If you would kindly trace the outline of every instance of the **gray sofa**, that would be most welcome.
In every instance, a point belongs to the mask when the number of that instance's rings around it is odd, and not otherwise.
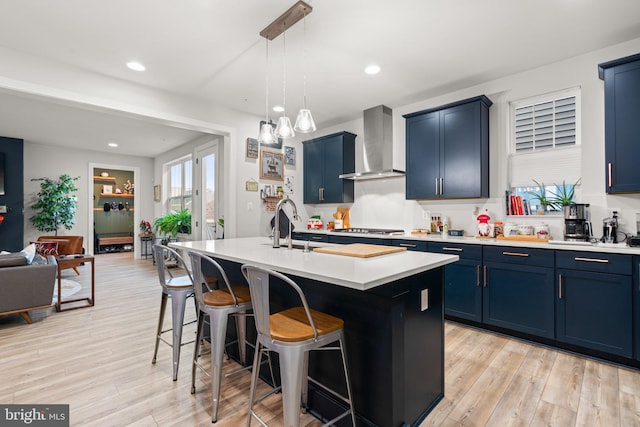
[[[29,314],[30,310],[42,309],[51,307],[57,269],[57,263],[55,257],[51,256],[47,257],[48,263],[28,265],[25,256],[19,253],[0,255],[0,315],[5,315],[17,313],[21,315],[26,322],[33,323]]]

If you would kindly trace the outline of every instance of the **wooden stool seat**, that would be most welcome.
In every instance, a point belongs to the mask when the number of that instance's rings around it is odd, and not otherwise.
[[[218,289],[204,293],[203,294],[203,303],[208,306],[220,307],[236,305],[233,297],[226,287],[223,289]],[[239,304],[251,302],[249,288],[245,286],[232,286],[233,293],[234,293]]]
[[[277,340],[285,342],[296,342],[303,341],[314,338],[313,330],[310,324],[304,308],[300,306],[288,309],[274,314],[270,316],[270,328],[271,338]],[[316,326],[318,336],[325,335],[329,333],[337,331],[343,328],[344,324],[343,320],[325,313],[310,309],[310,313]]]

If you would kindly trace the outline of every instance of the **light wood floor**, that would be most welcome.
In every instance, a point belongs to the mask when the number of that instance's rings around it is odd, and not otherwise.
[[[24,404],[66,403],[70,405],[71,426],[210,426],[211,398],[206,376],[199,374],[196,395],[190,395],[190,365],[192,345],[183,347],[178,381],[172,382],[170,348],[161,343],[157,364],[151,365],[160,294],[160,290],[152,260],[133,260],[130,253],[96,255],[96,307],[57,313],[49,309],[31,312],[35,323],[28,325],[17,315],[0,317],[0,402]],[[445,398],[421,425],[510,426],[640,426],[640,372],[592,360],[453,324],[446,324]],[[244,373],[224,380],[218,426],[245,425],[250,374]],[[263,401],[258,410],[270,425],[282,425],[279,394]],[[62,277],[85,282],[91,269],[88,265],[81,268],[81,277],[67,269]],[[302,425],[317,426],[322,423],[304,414]],[[195,330],[191,327],[185,330],[185,339],[192,339]],[[229,361],[226,370],[233,370],[236,366]],[[188,310],[188,316],[195,318],[193,310]]]

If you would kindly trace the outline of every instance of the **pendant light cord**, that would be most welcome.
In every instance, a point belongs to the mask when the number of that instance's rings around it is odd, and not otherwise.
[[[269,122],[268,114],[269,106],[269,100],[268,102],[269,94],[269,55],[268,46],[269,40],[265,36],[266,46],[266,62],[265,71],[266,69],[265,78],[266,91],[265,104],[265,123],[268,124]]]
[[[306,90],[307,76],[306,74],[307,70],[306,55],[307,57],[306,34],[306,8],[303,18],[303,108],[305,109],[307,108],[306,99]]]
[[[283,108],[282,117],[286,116],[286,29],[283,33]]]

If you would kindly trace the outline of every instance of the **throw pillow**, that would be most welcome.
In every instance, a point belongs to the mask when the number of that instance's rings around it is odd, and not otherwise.
[[[20,252],[25,256],[27,260],[27,264],[31,264],[36,254],[36,245],[32,243],[31,243]]]
[[[46,258],[41,255],[36,253],[31,264],[34,265],[39,265],[48,264],[48,260]]]
[[[38,241],[34,242],[29,242],[35,244],[37,253],[45,257],[49,255],[58,256],[58,241]]]

